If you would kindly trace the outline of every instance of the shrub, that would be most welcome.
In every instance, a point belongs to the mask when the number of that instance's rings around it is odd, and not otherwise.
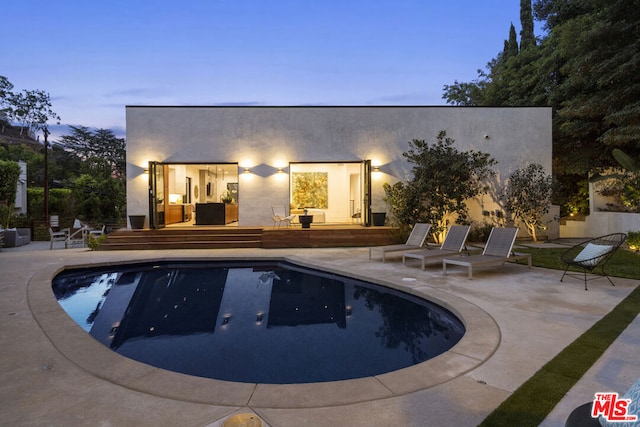
[[[640,251],[640,231],[632,232],[634,231],[629,231],[627,234],[627,239],[626,241],[629,248],[635,251]]]
[[[103,234],[98,236],[89,235],[88,238],[88,245],[91,250],[95,250],[105,241],[107,237],[107,236]]]
[[[469,233],[468,241],[473,242],[486,242],[493,227],[494,227],[491,223],[484,222],[479,225],[473,225]]]

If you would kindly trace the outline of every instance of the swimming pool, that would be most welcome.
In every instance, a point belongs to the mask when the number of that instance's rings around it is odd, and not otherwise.
[[[237,382],[287,384],[333,381],[373,376],[421,363],[446,351],[462,339],[465,329],[461,322],[447,310],[433,303],[409,294],[331,273],[304,268],[285,262],[187,262],[175,260],[123,266],[65,270],[53,279],[52,287],[60,304],[70,316],[97,340],[124,356],[157,367],[196,376]]]

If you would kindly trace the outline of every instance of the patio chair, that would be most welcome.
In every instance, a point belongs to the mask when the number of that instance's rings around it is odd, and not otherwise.
[[[424,270],[426,262],[432,260],[439,260],[444,257],[459,254],[465,245],[466,240],[470,230],[470,226],[453,225],[449,229],[443,242],[439,249],[420,249],[407,251],[403,253],[403,264],[405,264],[407,258],[416,259],[420,260],[422,270]]]
[[[274,229],[277,225],[278,229],[282,224],[286,224],[288,228],[292,221],[297,215],[286,215],[285,210],[283,206],[272,206],[272,219],[274,222]]]
[[[615,233],[587,240],[570,248],[561,255],[561,260],[566,263],[566,267],[560,281],[562,282],[565,276],[570,276],[584,281],[586,291],[588,281],[606,277],[613,287],[614,284],[606,272],[605,267],[610,258],[615,252],[625,241],[627,236],[623,233]],[[579,271],[569,271],[570,267]]]
[[[50,250],[53,249],[54,242],[65,242],[65,247],[66,249],[67,231],[68,230],[64,229],[59,231],[54,231],[50,226],[49,230],[50,238]]]
[[[509,228],[493,227],[482,254],[466,256],[460,256],[453,258],[443,258],[443,273],[446,274],[448,264],[458,265],[467,267],[468,271],[468,278],[472,280],[473,271],[474,267],[481,267],[497,265],[502,265],[509,260],[523,258],[528,258],[530,269],[531,265],[531,260],[528,254],[513,254],[512,249],[518,232],[518,228]]]
[[[72,229],[67,236],[65,243],[65,248],[84,247],[86,246],[87,238],[89,227],[78,219],[76,218],[74,221]]]
[[[106,225],[103,225],[101,229],[95,229],[89,230],[89,236],[97,237],[101,236],[105,234]]]
[[[422,248],[425,242],[431,227],[431,224],[425,223],[416,223],[413,228],[405,244],[385,245],[383,246],[369,247],[369,259],[371,259],[373,251],[381,252],[382,256],[382,262],[385,262],[385,257],[387,253],[407,251],[407,250],[418,249]]]

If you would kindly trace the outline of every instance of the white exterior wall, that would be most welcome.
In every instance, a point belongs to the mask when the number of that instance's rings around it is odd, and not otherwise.
[[[14,213],[18,214],[27,215],[27,163],[21,160],[18,162],[21,170],[17,185],[17,189],[15,202],[14,207]]]
[[[551,109],[534,107],[511,108],[463,107],[202,107],[128,106],[126,110],[127,130],[127,214],[148,214],[148,176],[144,173],[149,161],[180,163],[238,163],[240,168],[239,185],[239,226],[271,226],[271,205],[289,205],[289,183],[288,166],[290,162],[342,162],[372,160],[373,165],[379,165],[381,172],[372,174],[372,211],[386,210],[382,183],[410,179],[410,166],[401,154],[409,148],[408,142],[415,138],[434,142],[440,130],[446,130],[448,136],[456,141],[454,148],[463,151],[471,149],[488,152],[498,161],[495,188],[499,188],[513,171],[532,163],[540,163],[550,175],[552,150]],[[470,204],[475,221],[482,221],[481,210],[501,210],[489,195],[481,201]],[[284,167],[284,173],[276,173],[279,167]],[[246,166],[252,173],[241,173]]]
[[[627,233],[630,231],[640,231],[640,214],[636,213],[608,212],[593,212],[581,221],[567,219],[566,224],[560,226],[560,237],[565,238],[593,238],[614,233]]]
[[[597,192],[594,183],[589,183],[589,200],[590,214],[583,220],[575,220],[567,219],[566,223],[560,226],[560,237],[567,238],[593,238],[614,233],[626,233],[630,231],[640,231],[640,213],[631,213],[607,211],[607,203],[615,200],[603,196]]]

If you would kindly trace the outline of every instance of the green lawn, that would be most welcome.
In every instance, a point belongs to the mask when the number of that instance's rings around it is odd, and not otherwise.
[[[626,249],[618,249],[611,258],[606,265],[606,270],[610,276],[636,279],[640,279],[640,252],[636,252]],[[518,247],[517,252],[524,252],[532,254],[532,264],[535,266],[552,269],[564,270],[566,265],[562,262],[560,256],[568,249],[560,248],[556,249],[546,248],[522,248]]]

